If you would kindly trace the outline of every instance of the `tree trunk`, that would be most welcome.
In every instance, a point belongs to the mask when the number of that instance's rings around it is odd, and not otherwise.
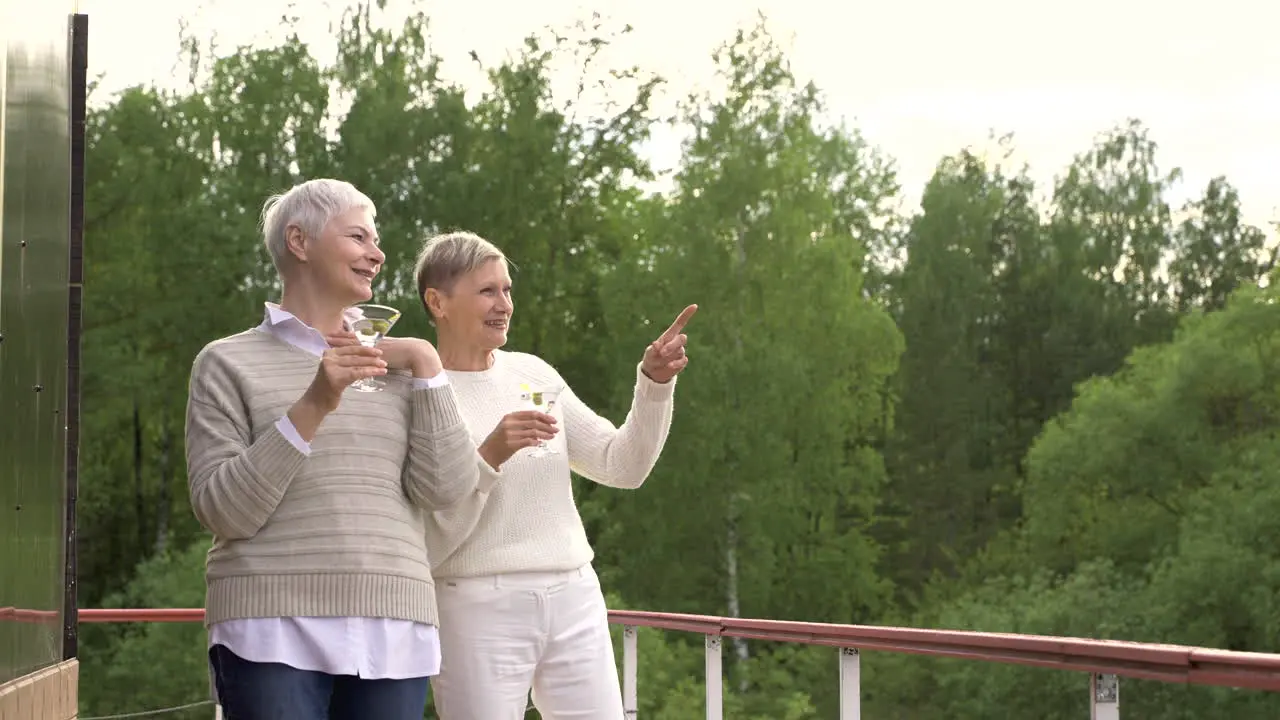
[[[732,492],[728,499],[728,513],[726,529],[726,603],[729,616],[733,618],[741,618],[741,611],[738,580],[739,573],[737,555],[739,539],[737,529],[741,498],[737,492]],[[734,340],[737,357],[741,360],[744,354],[741,332],[742,321],[745,317],[745,310],[742,306],[746,290],[744,282],[745,269],[747,260],[743,231],[740,227],[735,236],[735,273],[738,279],[737,290],[739,322],[734,325]],[[738,691],[743,694],[747,688],[746,675],[742,672],[749,658],[749,650],[745,638],[734,637],[732,641],[733,653],[738,665]],[[736,411],[740,406],[740,399],[735,391],[733,402]],[[736,472],[737,463],[731,463],[731,472]]]
[[[734,493],[729,500],[729,517],[726,530],[726,598],[728,615],[733,618],[741,618],[741,611],[738,583],[739,575],[737,546],[738,548],[737,518],[738,494]],[[732,641],[733,652],[740,669],[738,675],[738,689],[740,693],[745,693],[747,686],[746,676],[741,670],[749,659],[748,647],[745,638],[735,637]]]
[[[144,450],[143,429],[139,405],[135,399],[133,406],[132,418],[133,442],[133,460],[135,519],[135,527],[138,557],[146,556],[148,541],[144,480]]]
[[[156,501],[155,514],[154,551],[158,554],[163,553],[167,546],[168,533],[171,509],[171,487],[174,475],[172,461],[173,438],[170,424],[166,421],[162,427],[159,463],[159,487]]]

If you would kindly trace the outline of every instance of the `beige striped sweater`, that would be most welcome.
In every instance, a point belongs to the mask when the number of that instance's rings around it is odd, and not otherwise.
[[[424,511],[444,510],[474,493],[476,451],[449,387],[414,389],[408,373],[388,373],[383,393],[346,392],[338,408],[323,421],[306,457],[277,430],[276,423],[302,395],[316,374],[319,358],[255,328],[210,344],[195,358],[190,381],[186,435],[190,498],[196,517],[215,537],[207,562],[206,624],[239,618],[316,616],[393,618],[438,625],[434,588],[424,541]]]

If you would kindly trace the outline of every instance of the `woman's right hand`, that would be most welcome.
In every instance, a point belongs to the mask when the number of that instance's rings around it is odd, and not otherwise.
[[[328,349],[323,354],[315,376],[306,393],[319,407],[329,412],[336,409],[345,390],[353,383],[359,380],[386,375],[388,365],[382,358],[382,351],[374,347],[367,347],[356,345]]]
[[[382,353],[378,349],[356,345],[327,349],[323,355],[313,381],[303,395],[289,410],[288,417],[302,439],[309,443],[313,441],[323,419],[338,407],[342,395],[348,386],[361,379],[385,375],[387,364],[381,357]]]
[[[480,456],[496,471],[519,450],[537,445],[540,441],[552,439],[559,431],[555,417],[535,410],[523,410],[510,413],[503,417],[479,448]]]

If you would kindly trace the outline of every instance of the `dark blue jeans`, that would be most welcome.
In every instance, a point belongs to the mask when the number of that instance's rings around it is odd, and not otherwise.
[[[373,680],[301,670],[280,663],[256,663],[241,658],[223,646],[215,645],[209,652],[218,697],[226,720],[422,720],[430,680],[426,677],[399,680],[381,679]]]

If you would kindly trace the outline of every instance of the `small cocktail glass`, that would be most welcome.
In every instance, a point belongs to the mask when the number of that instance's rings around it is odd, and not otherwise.
[[[550,414],[563,390],[563,386],[537,387],[522,386],[522,398],[538,411]],[[547,441],[541,439],[529,457],[543,457],[549,455],[559,454],[559,452],[550,446]]]
[[[357,312],[350,315],[348,322],[361,344],[367,347],[374,347],[385,336],[400,317],[401,312],[391,307],[375,304],[362,304],[353,307]],[[352,389],[361,392],[381,392],[385,387],[385,383],[375,378],[365,378],[352,384]]]

